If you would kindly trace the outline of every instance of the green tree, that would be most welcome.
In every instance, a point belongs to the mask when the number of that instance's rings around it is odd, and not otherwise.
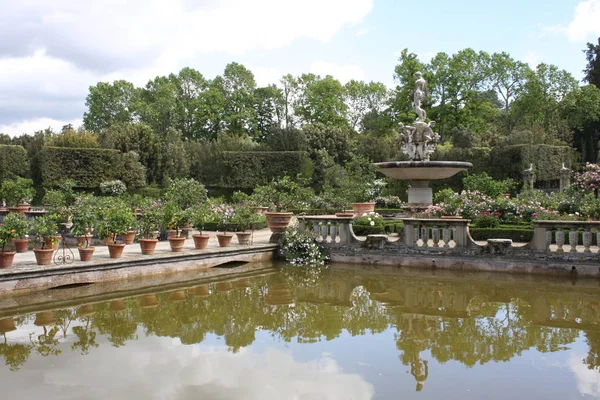
[[[561,104],[561,110],[564,117],[573,131],[573,144],[582,155],[582,161],[596,163],[598,159],[598,145],[600,138],[600,89],[590,83],[567,94]]]
[[[207,111],[202,98],[203,94],[208,90],[209,83],[200,72],[192,68],[186,67],[179,71],[177,75],[171,74],[168,79],[174,84],[176,96],[175,107],[175,128],[181,131],[185,138],[198,138],[202,137],[199,133],[203,131],[204,126],[202,126],[203,116]]]
[[[240,64],[234,62],[227,65],[222,77],[217,77],[213,83],[221,90],[224,98],[224,111],[223,120],[225,127],[229,132],[237,134],[247,133],[255,125],[254,98],[254,91],[256,84],[253,73]]]
[[[177,100],[176,87],[172,80],[166,77],[158,76],[153,80],[149,81],[144,88],[140,90],[140,100],[137,107],[141,122],[148,124],[152,129],[160,135],[164,136],[167,130],[175,125],[176,117],[176,104]]]
[[[89,109],[84,113],[83,122],[85,128],[94,132],[97,132],[116,123],[123,123],[132,122],[136,114],[135,109],[139,96],[139,90],[131,83],[124,80],[116,80],[112,84],[107,82],[100,82],[94,86],[90,86],[88,95],[86,98],[86,105]]]
[[[371,115],[374,113],[381,113],[385,107],[385,103],[388,91],[383,83],[375,82],[371,82],[367,83],[362,81],[351,80],[344,85],[345,96],[344,97],[347,110],[347,116],[351,127],[355,130],[357,130],[364,126],[363,121],[367,115]]]
[[[598,88],[600,88],[600,36],[598,39],[598,44],[594,45],[593,43],[587,43],[587,49],[583,51],[586,55],[587,64],[584,70],[585,75],[584,80],[590,84],[594,85]]]
[[[311,124],[320,123],[339,126],[347,125],[346,114],[347,110],[344,101],[344,97],[345,93],[344,88],[339,81],[328,75],[324,78],[313,74],[303,74],[299,79],[299,86],[302,90],[302,94],[295,110],[296,115],[300,116],[304,124]]]
[[[254,89],[254,105],[256,120],[256,125],[252,136],[256,138],[259,142],[266,140],[273,129],[282,125],[283,119],[283,99],[281,90],[274,85],[258,88]]]

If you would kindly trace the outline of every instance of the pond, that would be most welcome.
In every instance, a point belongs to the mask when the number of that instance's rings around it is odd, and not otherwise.
[[[85,296],[86,288],[75,290],[83,297],[66,301],[64,294],[45,294],[62,299],[35,306],[0,310],[0,384],[3,394],[26,399],[429,399],[568,399],[600,396],[600,290],[597,281],[552,279],[507,275],[467,274],[336,265],[326,269],[272,268],[241,277],[205,282],[189,282],[179,287],[144,289],[134,293],[122,290]]]

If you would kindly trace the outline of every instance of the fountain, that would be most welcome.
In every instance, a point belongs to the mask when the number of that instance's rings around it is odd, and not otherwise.
[[[449,178],[462,171],[472,168],[472,164],[467,162],[451,161],[430,161],[430,157],[442,137],[434,131],[435,121],[426,122],[426,111],[421,107],[426,97],[426,82],[421,73],[417,71],[413,103],[413,108],[418,116],[416,120],[410,127],[399,123],[399,139],[402,145],[402,151],[408,156],[409,161],[394,161],[375,163],[380,172],[389,177],[396,179],[410,180],[410,187],[408,191],[408,209],[415,211],[423,210],[433,202],[432,190],[428,183],[432,180],[437,180]]]

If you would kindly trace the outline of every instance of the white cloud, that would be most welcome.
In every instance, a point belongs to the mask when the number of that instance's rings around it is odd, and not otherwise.
[[[274,68],[266,67],[256,67],[249,64],[244,64],[254,75],[256,83],[258,87],[274,84],[278,85],[280,80],[287,72],[284,73],[281,69],[273,67]]]
[[[576,6],[574,18],[568,25],[565,30],[568,37],[571,41],[583,41],[600,35],[600,0],[588,0],[580,3]]]
[[[354,36],[358,37],[366,35],[370,31],[369,28],[364,28],[360,30],[356,33],[356,35]]]
[[[312,63],[310,67],[310,72],[322,76],[331,75],[337,79],[343,84],[353,79],[356,80],[365,80],[365,74],[363,70],[360,66],[347,64],[339,64],[322,60],[317,60]]]
[[[6,125],[41,118],[65,120],[81,117],[88,87],[102,80],[127,79],[140,86],[157,75],[177,71],[193,58],[214,53],[240,55],[251,51],[268,50],[284,47],[301,38],[328,43],[346,24],[359,24],[373,7],[373,0],[251,0],[131,0],[127,1],[99,0],[88,2],[73,0],[24,0],[3,4],[0,23],[0,124]]]
[[[527,63],[532,68],[536,68],[539,63],[539,58],[536,52],[530,51],[528,54],[523,57],[523,61]]]
[[[220,347],[210,347],[203,345],[183,346],[177,339],[147,337],[142,340],[128,342],[126,346],[115,348],[105,342],[85,356],[65,349],[59,357],[40,357],[32,355],[22,374],[3,374],[0,378],[0,384],[7,393],[19,393],[21,398],[42,398],[50,400],[59,398],[84,399],[174,399],[181,400],[206,398],[262,400],[297,399],[346,399],[365,400],[373,398],[374,388],[359,375],[345,373],[334,359],[325,354],[308,362],[296,361],[290,353],[272,349],[260,352],[245,348],[235,355]]]
[[[75,129],[82,125],[82,119],[77,119],[69,121],[62,121],[49,118],[38,118],[30,120],[26,120],[6,125],[0,125],[0,133],[8,134],[10,136],[17,136],[24,133],[30,134],[37,131],[43,130],[47,128],[52,128],[54,132],[59,132],[64,125],[71,124]]]
[[[572,353],[569,358],[568,364],[572,372],[574,373],[577,380],[577,386],[580,393],[585,396],[600,397],[600,374],[595,370],[590,370],[582,361],[585,356],[580,353]]]

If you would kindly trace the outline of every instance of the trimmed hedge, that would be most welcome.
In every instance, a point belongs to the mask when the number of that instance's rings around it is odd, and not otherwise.
[[[133,160],[130,153],[122,153],[117,150],[90,148],[64,148],[47,146],[41,149],[40,166],[43,187],[55,187],[66,179],[71,179],[75,181],[78,188],[98,188],[101,182],[110,180],[121,179],[129,187],[133,183],[145,182],[145,170],[137,160]],[[136,176],[144,173],[144,176]]]
[[[0,145],[0,182],[8,179],[12,179],[18,176],[25,177],[29,175],[30,167],[26,150],[22,146],[10,145]]]
[[[404,225],[403,221],[399,220],[383,220],[383,227],[363,225],[357,225],[353,224],[352,228],[355,235],[360,236],[365,236],[371,234],[381,234],[385,233],[387,234],[396,233],[400,233],[404,230]]]
[[[528,229],[508,227],[490,228],[484,228],[470,227],[469,229],[471,236],[474,240],[481,241],[489,239],[510,239],[514,242],[530,242],[533,237],[533,229]]]
[[[235,188],[253,188],[270,183],[273,179],[277,179],[286,176],[295,177],[299,174],[309,177],[312,176],[312,164],[306,152],[296,151],[268,152],[237,152],[230,151],[222,153],[222,158],[220,161],[222,173],[220,177],[213,177],[216,179],[208,185]]]

